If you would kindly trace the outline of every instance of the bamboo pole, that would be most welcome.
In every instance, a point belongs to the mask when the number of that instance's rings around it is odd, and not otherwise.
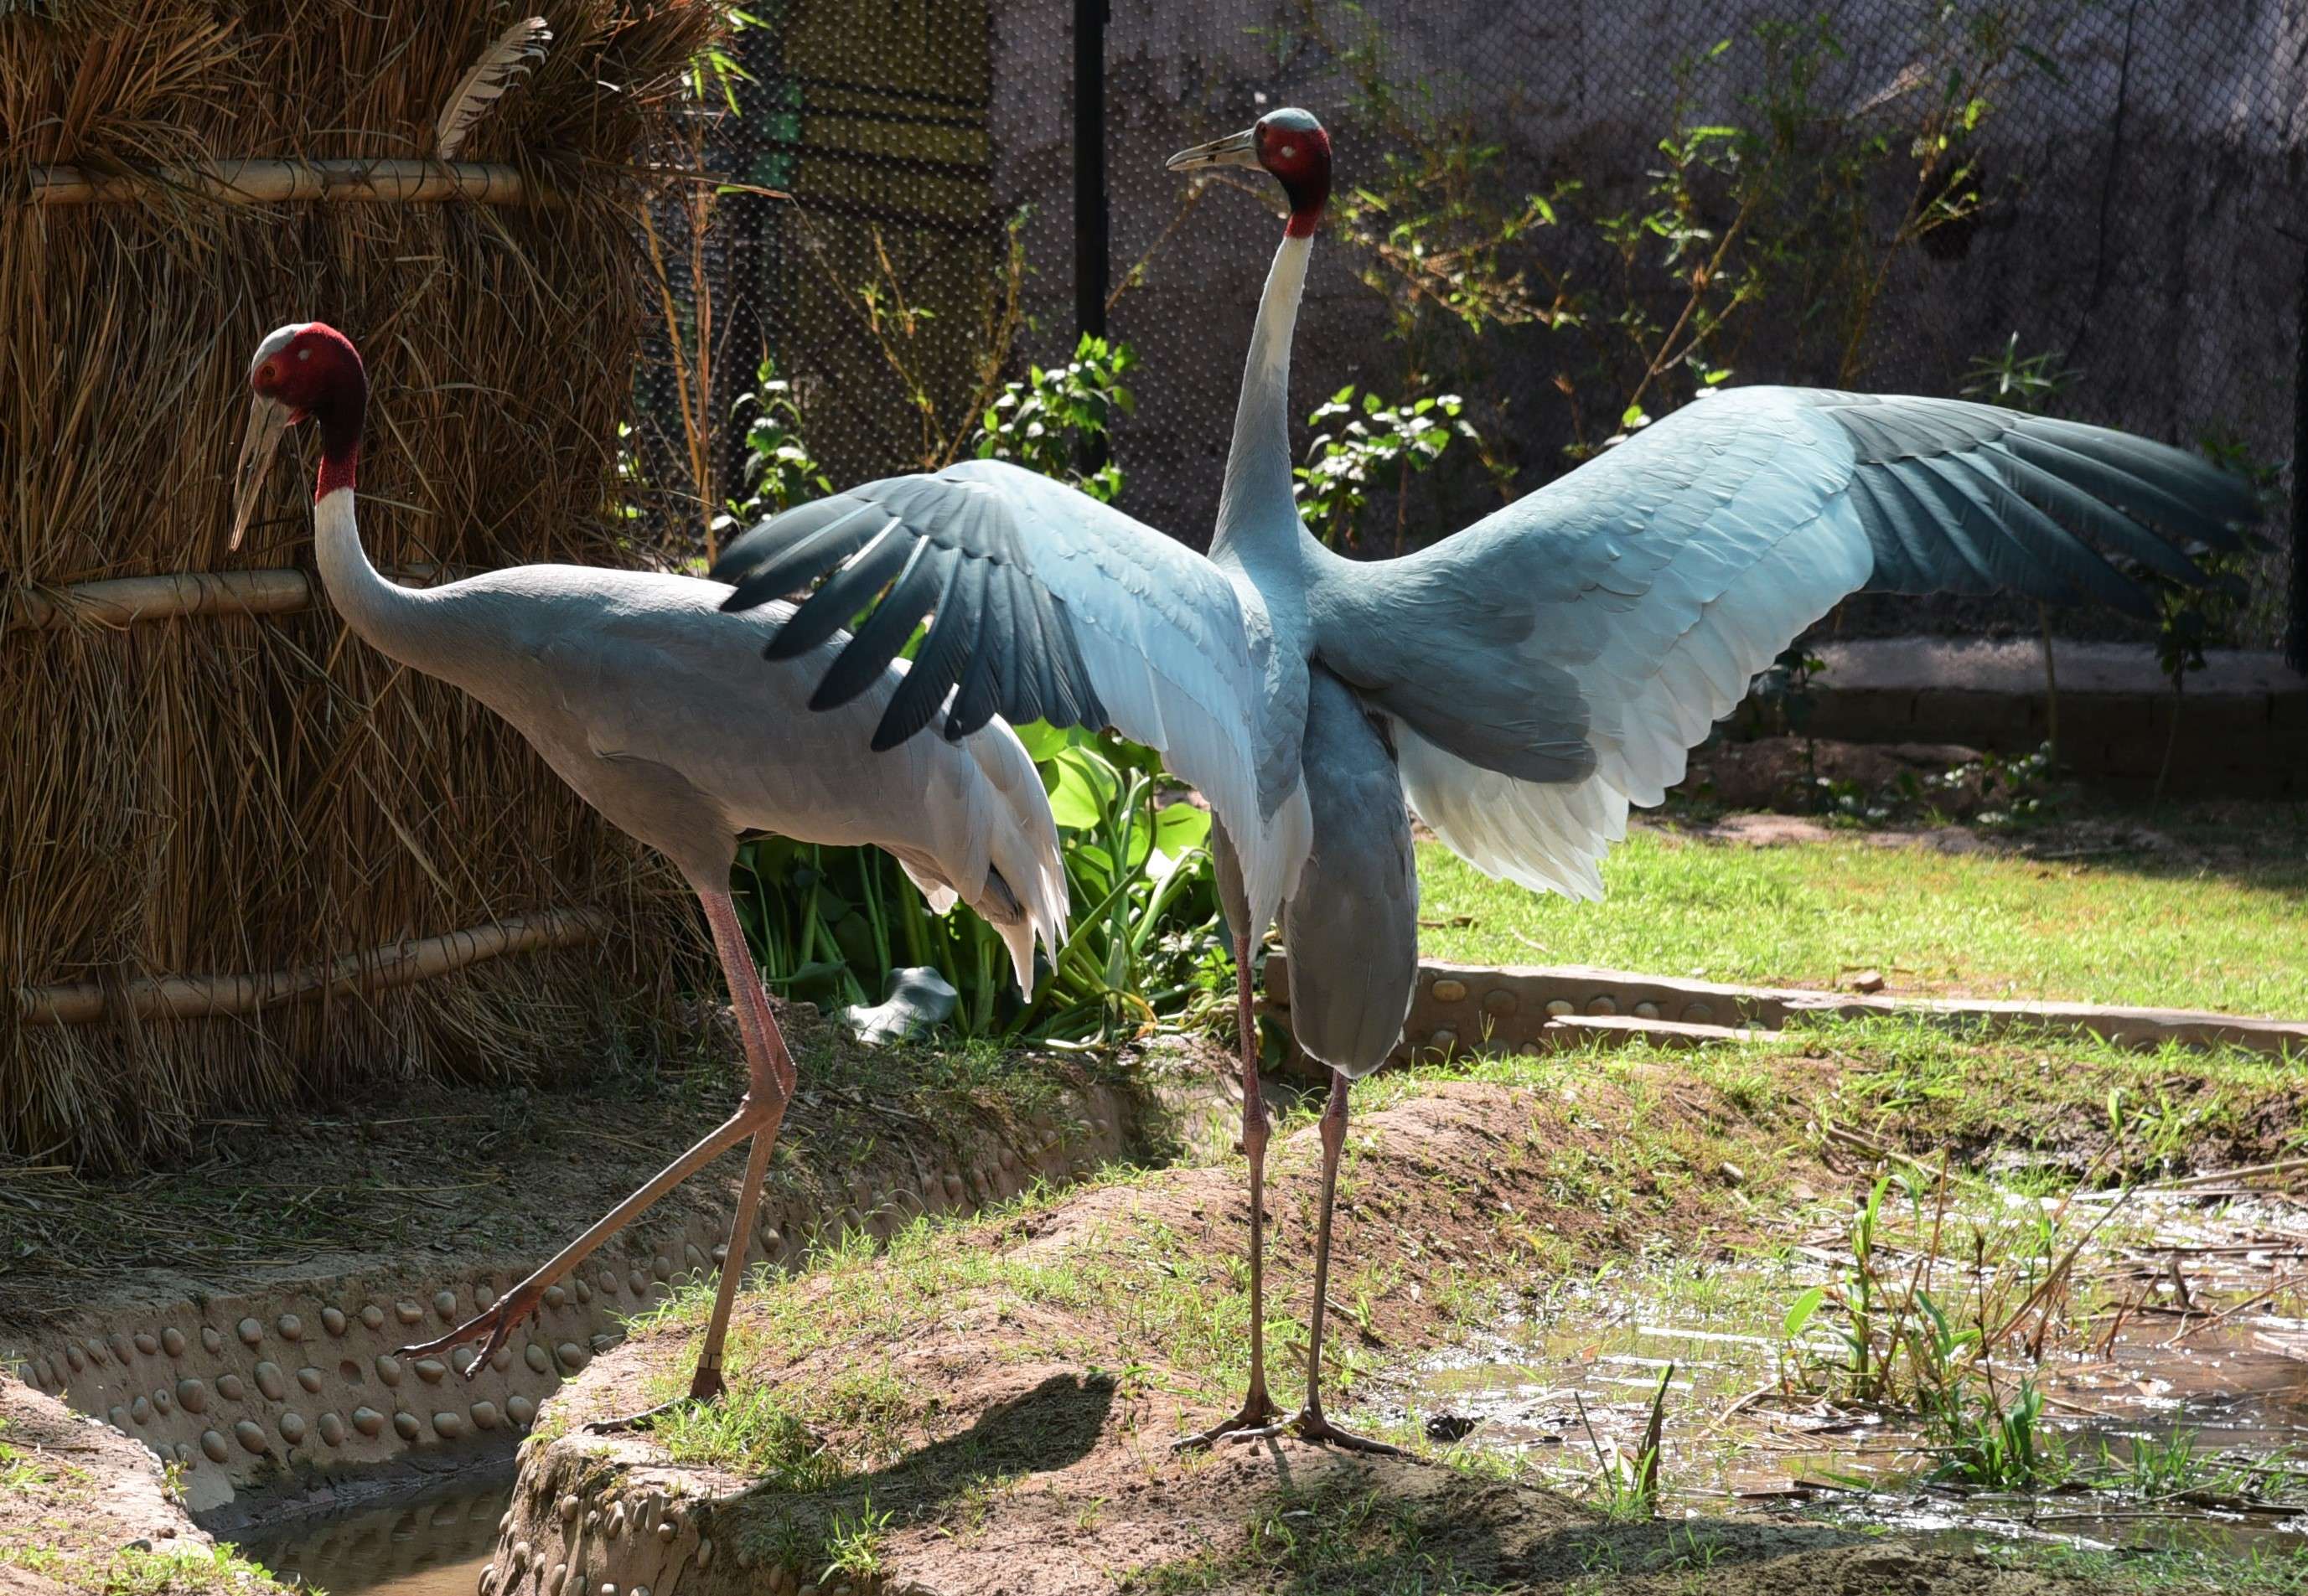
[[[517,167],[497,163],[451,162],[400,159],[244,159],[216,161],[204,167],[154,171],[94,171],[66,165],[33,167],[29,198],[31,204],[56,206],[118,202],[175,190],[231,204],[249,205],[294,201],[368,201],[405,203],[433,202],[459,197],[490,205],[558,205],[561,196],[549,190],[529,188]]]
[[[176,572],[69,584],[49,589],[0,590],[0,635],[11,630],[61,630],[76,624],[123,627],[138,622],[209,614],[267,614],[299,612],[316,602],[317,593],[307,573],[297,568],[206,572]],[[418,565],[391,568],[384,574],[424,585],[455,573],[454,568]]]
[[[125,1012],[143,1019],[187,1019],[246,1013],[319,991],[381,990],[427,979],[504,955],[572,946],[594,939],[606,928],[607,914],[597,909],[560,909],[417,940],[406,940],[320,964],[270,972],[198,977],[178,976],[131,981],[108,994],[104,983],[95,982],[18,988],[19,1017],[26,1025],[91,1024]]]
[[[302,610],[312,602],[311,585],[305,572],[295,570],[253,570],[220,572],[181,572],[85,582],[42,592],[30,590],[0,597],[0,630],[65,628],[76,622],[111,626],[187,615],[223,613],[261,614]]]

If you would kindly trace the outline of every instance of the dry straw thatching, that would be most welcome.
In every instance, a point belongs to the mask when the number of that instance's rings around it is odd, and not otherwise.
[[[633,221],[642,151],[659,146],[685,64],[715,26],[716,6],[674,0],[62,0],[0,10],[0,1153],[115,1166],[179,1148],[202,1116],[260,1114],[355,1084],[434,1071],[499,1076],[576,1065],[666,1012],[667,931],[688,923],[659,870],[560,785],[514,733],[453,690],[405,672],[350,638],[309,584],[308,511],[293,471],[237,557],[224,551],[247,351],[280,322],[319,317],[348,330],[368,356],[373,384],[363,525],[380,566],[460,570],[536,561],[632,563],[607,508],[637,344],[643,265]],[[499,201],[226,202],[199,176],[229,161],[424,160],[446,98],[493,38],[535,9],[555,36],[535,72],[475,123],[458,159],[490,168]],[[97,193],[40,194],[64,167]]]

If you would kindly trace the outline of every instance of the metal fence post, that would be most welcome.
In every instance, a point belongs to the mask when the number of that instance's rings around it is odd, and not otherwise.
[[[2294,404],[2295,439],[2290,529],[2290,560],[2287,623],[2285,637],[2285,657],[2295,671],[2308,675],[2308,495],[2302,480],[2303,462],[2308,462],[2308,248],[2304,248]]]
[[[1075,273],[1076,317],[1079,332],[1103,337],[1106,331],[1106,306],[1109,280],[1109,219],[1106,167],[1106,128],[1105,39],[1109,0],[1075,0],[1073,21],[1073,203],[1076,240]]]

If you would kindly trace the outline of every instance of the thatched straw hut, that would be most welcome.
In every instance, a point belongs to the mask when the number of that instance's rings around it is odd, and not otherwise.
[[[435,1072],[500,1076],[599,1059],[604,1035],[643,1029],[666,1004],[666,928],[686,923],[654,866],[561,786],[515,734],[454,691],[409,674],[349,637],[310,579],[307,511],[292,480],[237,556],[224,550],[247,351],[278,322],[319,317],[355,336],[374,380],[362,523],[379,566],[458,571],[524,562],[631,562],[610,508],[618,424],[632,384],[644,266],[633,227],[638,162],[674,111],[681,71],[715,24],[716,6],[670,0],[76,0],[0,9],[0,1153],[114,1165],[178,1146],[202,1116],[262,1114],[349,1085]],[[555,35],[541,64],[474,126],[453,169],[429,160],[434,118],[491,39],[534,8]]]

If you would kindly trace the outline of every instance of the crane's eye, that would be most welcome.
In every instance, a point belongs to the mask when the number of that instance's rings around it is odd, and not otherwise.
[[[256,385],[263,387],[271,387],[279,381],[279,371],[274,362],[268,360],[260,367],[256,376]]]

